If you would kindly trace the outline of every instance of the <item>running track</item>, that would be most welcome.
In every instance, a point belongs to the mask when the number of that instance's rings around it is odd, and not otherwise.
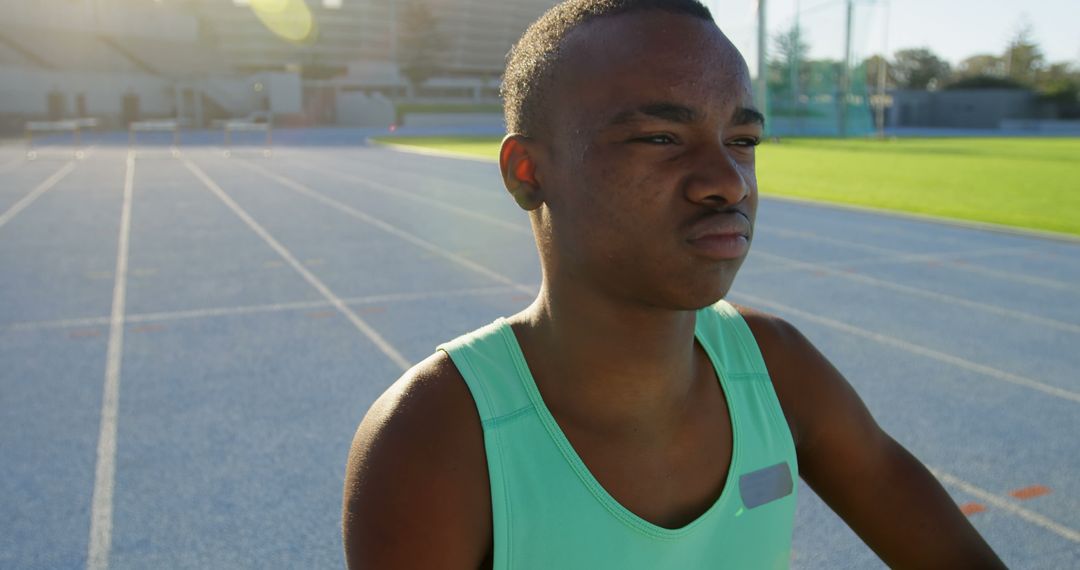
[[[0,147],[0,501],[0,568],[341,568],[339,520],[343,465],[352,433],[371,401],[409,364],[427,356],[436,344],[525,306],[539,282],[538,264],[526,217],[503,193],[494,164],[335,144],[278,148],[270,159],[253,150],[226,158],[213,146],[139,149],[105,145],[87,148],[80,160],[67,148],[46,149],[29,162],[16,147]],[[753,251],[734,287],[732,300],[780,314],[797,325],[846,374],[884,427],[932,469],[1011,568],[1080,568],[1080,376],[1080,244],[997,233],[856,211],[763,199]],[[882,563],[802,484],[794,540],[793,568],[874,568]]]

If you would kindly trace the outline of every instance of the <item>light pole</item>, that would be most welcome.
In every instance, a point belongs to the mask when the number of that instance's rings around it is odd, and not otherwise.
[[[878,99],[875,111],[875,116],[878,136],[881,140],[885,138],[884,129],[884,116],[886,103],[887,69],[888,36],[889,28],[889,13],[890,5],[889,0],[885,0],[884,5],[885,12],[884,23],[882,53],[879,61],[878,84]]]
[[[758,65],[757,76],[758,85],[755,102],[758,109],[766,118],[766,133],[770,123],[768,109],[767,68],[767,52],[766,47],[767,39],[766,16],[766,0],[757,0],[758,4],[758,26],[757,45]]]
[[[848,124],[848,102],[850,98],[851,90],[851,79],[852,55],[851,50],[854,0],[846,0],[846,20],[845,35],[844,64],[841,83],[841,100],[839,106],[839,136],[843,138],[847,136]]]

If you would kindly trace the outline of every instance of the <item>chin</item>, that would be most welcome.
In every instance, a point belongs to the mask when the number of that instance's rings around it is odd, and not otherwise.
[[[722,283],[716,283],[690,288],[684,287],[672,292],[669,306],[678,310],[698,310],[712,305],[725,297],[729,292],[732,284],[732,280],[726,280]]]

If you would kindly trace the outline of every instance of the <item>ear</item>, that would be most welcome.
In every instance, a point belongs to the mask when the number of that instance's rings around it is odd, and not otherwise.
[[[503,140],[500,151],[500,167],[505,186],[522,209],[529,211],[539,208],[543,203],[540,186],[536,176],[536,162],[532,153],[534,149],[534,142],[523,135],[517,134],[509,134]]]

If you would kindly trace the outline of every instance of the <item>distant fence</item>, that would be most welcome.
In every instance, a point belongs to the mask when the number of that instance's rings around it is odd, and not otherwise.
[[[438,127],[461,126],[502,126],[504,121],[502,113],[406,113],[403,118],[403,125],[410,127]]]
[[[1015,119],[1008,119],[1000,122],[999,128],[1003,130],[1012,131],[1029,131],[1034,133],[1051,134],[1065,134],[1080,135],[1080,120],[1037,120]]]

